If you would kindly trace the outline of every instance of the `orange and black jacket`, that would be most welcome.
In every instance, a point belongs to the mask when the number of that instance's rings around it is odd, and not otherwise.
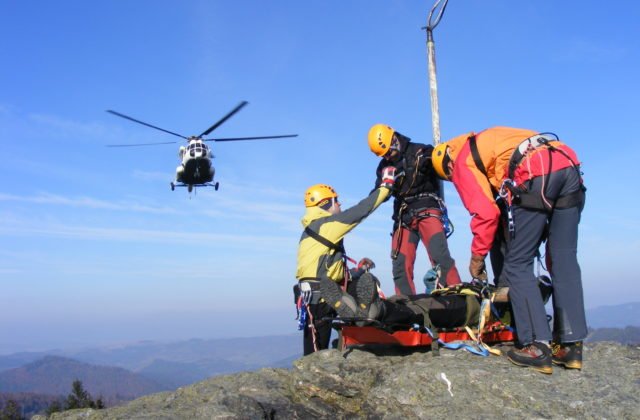
[[[319,207],[308,207],[304,216],[301,221],[303,226],[312,230],[330,242],[341,247],[344,236],[353,229],[365,218],[384,202],[388,199],[390,192],[388,188],[381,186],[373,191],[369,196],[361,201],[356,205],[337,214],[333,215]],[[309,279],[318,279],[325,277],[337,282],[342,282],[345,276],[344,251],[333,249],[327,246],[303,232],[299,242],[296,278],[300,280]]]
[[[471,250],[474,255],[486,256],[491,247],[500,218],[500,212],[495,200],[495,191],[499,191],[504,180],[509,178],[509,163],[514,151],[524,140],[539,133],[531,130],[506,127],[492,127],[475,134],[476,143],[480,159],[486,171],[486,175],[478,168],[471,151],[469,139],[475,133],[467,133],[454,138],[447,142],[452,160],[455,162],[451,180],[456,188],[465,207],[472,216],[470,225],[473,236]],[[560,141],[553,143],[554,147],[563,151],[566,155],[562,153],[555,154],[551,157],[549,148],[541,147],[530,153],[518,165],[511,177],[517,186],[533,178],[579,164],[578,158],[573,150]]]

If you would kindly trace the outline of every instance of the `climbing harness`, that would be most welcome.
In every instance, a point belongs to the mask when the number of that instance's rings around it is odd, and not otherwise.
[[[314,351],[318,351],[317,342],[317,332],[315,327],[315,323],[313,315],[311,311],[311,305],[315,305],[319,303],[320,299],[319,282],[316,278],[302,278],[294,287],[294,294],[296,309],[296,320],[298,320],[298,330],[304,330],[305,328],[309,328],[313,343]]]
[[[573,207],[584,202],[585,193],[586,189],[581,181],[579,190],[558,198],[552,201],[548,200],[546,196],[547,183],[546,177],[551,173],[553,154],[557,152],[567,159],[572,167],[577,173],[579,179],[582,180],[582,174],[578,166],[568,153],[552,144],[560,141],[558,137],[555,133],[545,132],[530,137],[524,140],[515,148],[509,161],[508,170],[508,177],[513,180],[516,170],[524,160],[526,161],[527,167],[530,168],[530,161],[532,153],[537,149],[543,147],[550,151],[549,158],[549,168],[546,174],[541,174],[542,187],[539,195],[529,190],[526,185],[521,185],[517,186],[513,183],[510,187],[513,197],[515,203],[522,207],[545,211],[549,211],[555,208],[561,209]],[[540,161],[542,164],[542,156],[538,154]]]
[[[579,190],[551,201],[547,199],[545,192],[548,185],[546,179],[551,172],[553,152],[558,152],[566,157],[582,181],[582,174],[576,162],[563,150],[556,147],[551,143],[559,142],[558,136],[550,132],[544,132],[532,136],[523,140],[514,150],[509,160],[507,177],[503,180],[499,191],[489,182],[492,193],[496,200],[502,199],[505,205],[509,235],[513,239],[516,232],[516,226],[512,208],[514,204],[524,208],[547,211],[547,212],[555,208],[561,209],[573,207],[584,202],[586,189],[581,180]],[[514,180],[516,170],[524,161],[527,165],[528,171],[531,177],[531,156],[535,150],[544,147],[552,152],[549,156],[549,168],[546,174],[541,175],[542,187],[540,193],[530,191],[525,184],[517,185]],[[478,150],[475,133],[468,137],[471,154],[474,162],[479,171],[489,180],[488,174]],[[542,156],[538,154],[539,160],[542,164]]]
[[[515,223],[512,208],[512,188],[515,188],[515,185],[512,179],[506,178],[508,179],[503,180],[502,184],[498,192],[498,196],[502,199],[505,204],[505,207],[507,218],[508,231],[511,239],[513,239],[515,235]]]
[[[299,290],[299,295],[296,306],[297,312],[298,330],[303,330],[306,324],[307,318],[311,314],[308,314],[308,306],[312,303],[313,292],[310,285],[307,281],[303,281],[298,284]]]
[[[443,199],[438,196],[438,202],[440,207],[441,213],[441,220],[445,234],[446,238],[448,238],[454,233],[455,229],[453,223],[448,216],[448,211]]]
[[[296,320],[298,320],[298,330],[304,330],[306,325],[310,330],[313,342],[314,351],[318,351],[317,342],[317,332],[314,318],[309,305],[320,303],[321,296],[318,287],[312,287],[312,284],[317,285],[320,281],[316,278],[306,278],[300,279],[298,284],[299,290],[299,296],[296,302],[297,313]],[[356,261],[346,255],[342,239],[337,244],[332,242],[307,226],[305,229],[305,233],[328,248],[336,253],[340,252],[344,265],[344,279],[341,286],[345,291],[350,278],[350,273],[348,267],[349,262],[357,266]]]
[[[357,265],[357,262],[353,259],[347,256],[342,239],[337,244],[332,242],[307,226],[304,231],[308,235],[314,239],[335,252],[340,252],[341,253],[344,265],[344,275],[345,277],[343,285],[343,289],[346,289],[347,284],[350,279],[350,274],[348,268],[348,262]]]
[[[396,259],[400,252],[400,244],[402,243],[403,227],[412,230],[412,226],[402,220],[410,220],[408,221],[418,220],[419,221],[431,217],[437,218],[442,224],[445,237],[448,238],[454,233],[455,228],[452,221],[450,220],[445,202],[437,195],[433,193],[422,193],[414,196],[402,198],[402,203],[398,212],[398,219],[397,226],[394,233],[397,232],[397,237],[391,255],[392,259]],[[438,203],[438,210],[426,208],[407,210],[408,206],[413,202],[424,198],[430,198],[434,200]]]

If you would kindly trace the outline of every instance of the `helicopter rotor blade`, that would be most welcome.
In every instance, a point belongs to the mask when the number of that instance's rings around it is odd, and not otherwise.
[[[129,144],[118,144],[106,145],[106,147],[131,147],[146,146],[161,145],[168,144],[172,144],[179,143],[176,141],[172,141],[174,142],[163,142],[149,143]]]
[[[143,125],[169,134],[183,138],[188,140],[188,137],[184,136],[180,134],[169,131],[144,122],[133,118],[115,111],[111,110],[107,110],[106,112],[108,112],[112,114],[129,120]],[[159,143],[157,144],[161,144],[163,143]]]
[[[243,101],[217,122],[197,137],[202,137],[209,134],[210,133],[225,122],[232,116],[249,103],[247,101]]]
[[[298,137],[297,133],[292,135],[282,135],[270,136],[248,137],[223,138],[209,139],[203,139],[203,141],[232,141],[255,140],[272,139],[285,138]]]

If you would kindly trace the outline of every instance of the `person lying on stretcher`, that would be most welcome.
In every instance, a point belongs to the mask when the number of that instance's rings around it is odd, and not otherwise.
[[[422,294],[409,297],[400,295],[395,295],[384,299],[380,297],[378,289],[379,281],[369,271],[362,273],[352,273],[352,279],[349,283],[346,292],[335,282],[321,279],[321,296],[337,313],[339,318],[347,322],[352,322],[358,326],[368,325],[377,321],[385,325],[411,326],[416,324],[430,328],[454,328],[477,323],[480,310],[480,302],[478,297],[473,295],[455,294],[444,296]]]

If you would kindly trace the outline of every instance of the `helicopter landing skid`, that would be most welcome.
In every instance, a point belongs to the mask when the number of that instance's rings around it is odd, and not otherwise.
[[[191,192],[194,188],[201,187],[209,186],[215,188],[213,189],[217,191],[219,188],[219,182],[214,183],[194,184],[185,184],[183,183],[177,184],[171,181],[170,186],[172,191],[174,191],[176,187],[188,187],[189,192]]]

